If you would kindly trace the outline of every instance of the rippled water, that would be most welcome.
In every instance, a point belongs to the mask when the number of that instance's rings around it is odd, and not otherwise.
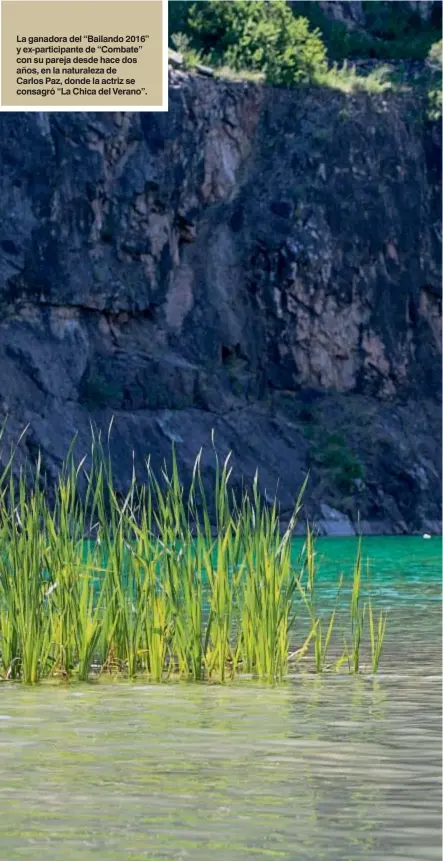
[[[194,861],[277,858],[293,861],[391,861],[401,859],[424,861],[441,858],[441,618],[440,541],[416,539],[372,539],[364,545],[373,562],[373,581],[381,603],[390,609],[388,640],[379,678],[338,676],[295,678],[276,689],[244,681],[226,687],[189,684],[157,686],[121,683],[62,688],[43,685],[33,690],[4,684],[0,689],[0,859],[7,861],[21,858],[87,861],[186,859]],[[326,539],[319,543],[319,553],[325,556],[320,574],[326,598],[339,569],[355,556],[355,541]]]

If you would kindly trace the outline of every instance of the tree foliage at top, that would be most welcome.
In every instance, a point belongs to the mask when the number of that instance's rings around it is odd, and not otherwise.
[[[177,6],[171,24],[179,25],[181,16],[184,31],[191,37],[193,47],[215,64],[225,64],[236,70],[248,70],[262,72],[269,83],[288,86],[309,81],[320,70],[326,67],[326,50],[318,32],[310,29],[306,18],[294,16],[285,0],[273,0],[269,2],[253,0],[237,0],[231,3],[224,0],[204,0],[190,5],[186,19],[183,4],[174,3],[170,6]]]
[[[237,72],[259,73],[269,83],[288,87],[309,82],[325,83],[325,74],[330,82],[331,74],[338,75],[336,69],[327,70],[328,62],[370,58],[388,60],[426,60],[431,51],[439,52],[435,46],[441,38],[441,3],[433,3],[431,16],[423,17],[408,2],[366,2],[362,4],[364,19],[363,26],[349,28],[343,21],[331,19],[319,3],[300,0],[210,0],[199,1],[173,0],[169,5],[169,30],[173,47],[184,54],[187,69],[200,62],[216,67],[228,67]],[[430,77],[429,87],[433,103],[440,105],[439,78],[433,64],[428,61],[419,82],[425,86]],[[345,63],[339,85],[350,86]],[[367,86],[374,84],[369,75],[364,81]]]
[[[433,2],[431,16],[421,16],[413,4],[399,0],[387,2],[363,2],[364,26],[350,29],[344,22],[329,17],[318,2],[294,0],[206,0],[195,3],[190,0],[173,0],[169,4],[169,29],[171,34],[182,33],[191,40],[193,49],[207,55],[212,62],[223,62],[236,68],[252,68],[245,63],[252,63],[255,70],[266,71],[259,66],[264,53],[270,68],[266,77],[275,77],[273,67],[279,59],[281,68],[277,70],[277,81],[282,75],[286,82],[292,78],[291,70],[296,69],[296,78],[310,76],[317,61],[321,65],[327,52],[330,61],[370,58],[388,60],[425,60],[432,45],[441,39],[441,2]],[[288,9],[297,24],[291,22]]]

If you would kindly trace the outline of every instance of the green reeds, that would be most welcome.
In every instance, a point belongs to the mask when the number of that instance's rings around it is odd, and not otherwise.
[[[387,623],[387,611],[380,610],[377,626],[375,627],[372,607],[372,603],[369,601],[369,624],[370,634],[371,656],[371,665],[373,674],[377,673],[383,647]]]
[[[293,656],[306,658],[307,665],[317,672],[342,665],[343,655],[328,663],[333,648],[337,601],[328,619],[318,606],[314,537],[309,528],[302,558],[294,561],[291,541],[302,504],[303,487],[286,530],[282,532],[277,503],[263,502],[257,478],[239,497],[230,488],[230,456],[222,464],[215,453],[215,476],[209,504],[201,473],[201,451],[196,459],[190,486],[185,494],[173,449],[170,470],[165,464],[158,479],[147,462],[145,480],[141,483],[133,470],[128,490],[123,495],[115,488],[111,460],[98,436],[93,433],[91,453],[76,464],[72,446],[51,497],[45,487],[40,459],[29,483],[23,471],[14,474],[12,454],[0,478],[0,677],[34,683],[46,678],[87,680],[107,672],[132,678],[141,675],[158,682],[172,677],[193,680],[210,679],[223,682],[243,673],[272,681],[285,677]],[[366,607],[361,600],[361,546],[359,542],[349,614],[352,645],[349,661],[349,670],[358,673]],[[371,667],[377,672],[386,629],[385,613],[376,620],[370,602],[368,608]],[[296,621],[304,609],[309,628],[301,648],[291,651],[298,640]]]
[[[388,614],[386,610],[380,610],[377,622],[375,619],[375,615],[373,611],[371,598],[368,602],[369,631],[370,639],[371,665],[373,675],[377,673],[384,644],[387,622],[387,616]],[[368,582],[369,580],[369,564],[367,570]]]
[[[353,673],[358,673],[360,666],[360,654],[366,610],[366,604],[362,604],[362,598],[361,594],[362,584],[361,578],[362,558],[361,537],[358,541],[357,555],[354,569],[350,608],[351,630],[352,642],[351,664]]]
[[[315,671],[321,673],[328,667],[327,658],[335,623],[338,602],[341,592],[343,581],[343,575],[340,576],[336,594],[335,604],[325,630],[326,621],[322,615],[318,615],[316,595],[316,554],[313,533],[308,525],[307,530],[305,549],[305,567],[307,574],[306,588],[302,585],[302,577],[297,584],[298,591],[304,605],[307,609],[311,625],[311,629],[305,644],[299,652],[299,658],[304,657],[307,647],[312,639],[313,645]],[[335,665],[337,669],[340,665],[343,659],[339,658]]]

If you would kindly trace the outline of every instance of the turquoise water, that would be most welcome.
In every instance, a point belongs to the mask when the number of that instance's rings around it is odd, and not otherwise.
[[[363,580],[367,587],[367,569],[370,576],[371,594],[379,605],[388,608],[402,602],[418,602],[425,605],[430,601],[441,601],[441,575],[442,537],[435,536],[428,540],[415,536],[364,537],[362,541],[362,556],[364,565]],[[357,538],[317,538],[315,542],[317,579],[318,586],[323,599],[335,598],[337,585],[342,572],[344,576],[342,595],[345,599],[349,594],[357,551]],[[302,553],[304,542],[302,537],[292,541],[292,559],[295,566]]]
[[[41,685],[35,689],[3,683],[0,692],[0,860],[37,859],[55,861],[171,861],[258,861],[265,858],[303,861],[441,861],[441,539],[365,538],[363,550],[371,558],[372,586],[377,602],[390,609],[388,634],[379,677],[339,675],[296,677],[275,688],[246,681],[224,686],[188,684],[155,685],[120,683],[70,687]],[[319,584],[327,604],[341,570],[351,573],[357,545],[353,539],[318,539]]]
[[[386,537],[365,537],[362,541],[362,554],[365,567],[368,563],[373,595],[379,605],[390,608],[406,603],[418,603],[424,607],[431,601],[441,601],[442,563],[442,540],[440,536],[435,536],[430,539],[414,536],[388,536]],[[316,545],[318,572],[318,583],[323,589],[323,594],[327,595],[329,585],[332,593],[342,571],[345,575],[344,594],[352,579],[352,571],[356,556],[356,538],[317,538]],[[295,559],[303,547],[303,539],[297,539],[293,542]]]

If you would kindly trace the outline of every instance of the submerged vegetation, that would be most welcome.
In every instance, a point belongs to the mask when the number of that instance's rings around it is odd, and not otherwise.
[[[145,481],[140,484],[134,470],[128,491],[123,497],[114,486],[111,459],[99,436],[93,433],[90,455],[76,463],[71,445],[52,496],[46,487],[40,458],[35,467],[31,486],[23,469],[14,474],[14,450],[0,476],[0,678],[33,683],[49,678],[88,680],[106,672],[131,678],[141,675],[158,682],[171,678],[224,681],[243,674],[274,681],[297,669],[320,672],[347,666],[350,672],[360,672],[365,619],[369,620],[367,659],[372,673],[377,671],[385,634],[386,614],[382,611],[376,619],[369,598],[363,600],[361,546],[358,550],[348,611],[342,615],[343,630],[337,639],[338,605],[327,619],[318,605],[316,582],[317,567],[314,537],[308,527],[303,553],[294,561],[291,540],[300,510],[304,486],[286,530],[281,529],[277,502],[263,502],[256,477],[250,490],[237,497],[230,486],[230,457],[221,464],[215,454],[215,476],[210,502],[203,485],[200,468],[202,452],[198,455],[187,492],[180,479],[174,450],[169,471],[165,465],[158,479],[147,461]],[[343,576],[336,591],[339,599]]]

